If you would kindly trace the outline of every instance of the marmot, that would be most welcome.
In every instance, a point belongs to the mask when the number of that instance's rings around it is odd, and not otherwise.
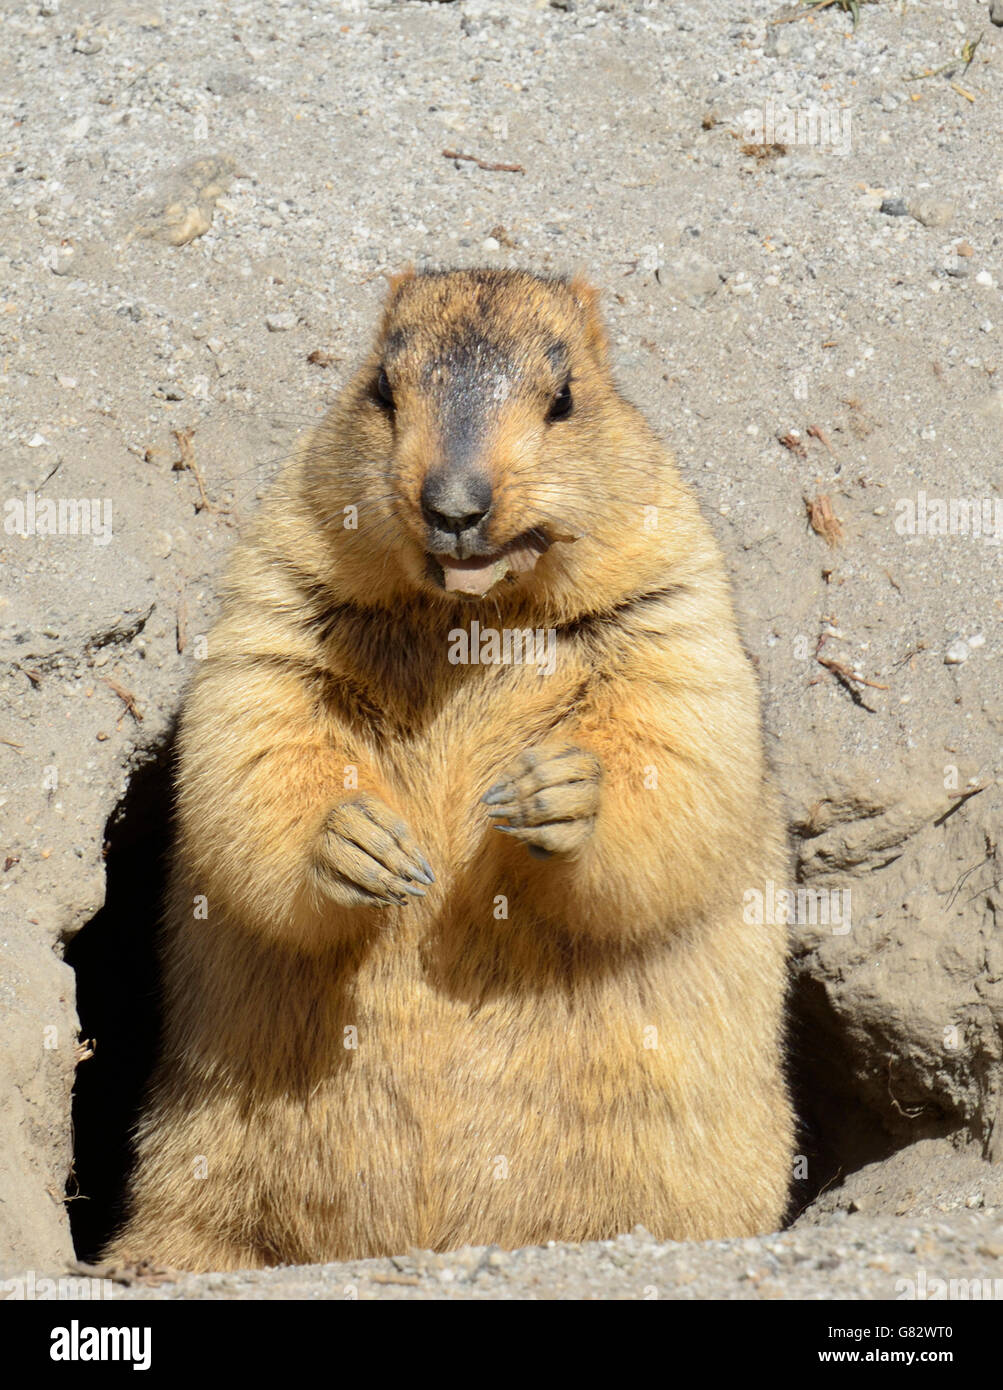
[[[220,616],[186,700],[180,729],[176,848],[163,937],[165,1038],[138,1135],[128,1219],[106,1253],[199,1270],[320,1262],[471,1245],[607,1239],[640,1224],[661,1239],[738,1238],[778,1227],[784,1213],[793,1130],[783,1074],[784,928],[744,921],[743,895],[787,874],[783,821],[764,766],[755,675],[739,640],[720,551],[655,432],[615,388],[595,290],[581,280],[474,269],[401,274],[393,280],[375,347],[294,464],[278,478],[229,564]]]

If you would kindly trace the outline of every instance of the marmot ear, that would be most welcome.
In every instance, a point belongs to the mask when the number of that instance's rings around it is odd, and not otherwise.
[[[585,279],[583,273],[577,272],[569,283],[569,288],[584,313],[586,321],[586,338],[601,364],[607,364],[609,352],[609,344],[599,308],[600,291]]]
[[[387,278],[389,286],[388,302],[392,302],[397,296],[404,284],[415,278],[416,272],[413,263],[409,263],[403,270],[395,274],[388,274]]]

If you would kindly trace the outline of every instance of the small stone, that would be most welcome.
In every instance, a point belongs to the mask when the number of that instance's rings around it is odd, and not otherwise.
[[[1003,27],[1003,0],[990,0],[989,11],[989,17],[992,23],[997,27]]]
[[[47,442],[42,434],[36,433],[27,443],[29,448],[37,448],[45,445]]]
[[[888,216],[898,217],[907,215],[908,209],[904,199],[900,198],[887,198],[882,201],[879,211]]]
[[[953,203],[946,200],[929,197],[914,200],[908,207],[908,212],[912,217],[923,225],[932,228],[942,228],[947,226],[953,218],[955,210]]]
[[[985,645],[985,638],[983,633],[975,633],[967,639],[967,643],[970,649],[976,649]]]
[[[994,278],[990,272],[986,270],[982,270],[976,274],[975,281],[977,284],[991,288],[995,286],[995,282]]]
[[[298,321],[298,317],[292,310],[280,313],[268,315],[265,321],[268,332],[286,332],[296,328]]]
[[[190,206],[179,203],[171,203],[164,209],[163,220],[159,235],[170,244],[178,246],[185,245],[203,235],[209,230],[212,224],[212,217],[204,208],[194,205]]]
[[[944,658],[944,664],[963,664],[968,658],[970,654],[969,644],[964,639],[959,637],[953,640],[947,647]]]
[[[496,237],[488,236],[482,241],[482,249],[487,252],[492,252],[500,250],[500,243]]]

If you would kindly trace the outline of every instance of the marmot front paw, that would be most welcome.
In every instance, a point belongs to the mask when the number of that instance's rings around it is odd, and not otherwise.
[[[313,860],[314,875],[322,889],[332,900],[343,906],[383,906],[406,904],[409,896],[425,896],[423,886],[435,882],[433,871],[406,824],[399,814],[374,795],[361,793],[337,804],[326,816]]]
[[[491,815],[510,823],[494,827],[521,840],[535,857],[547,858],[552,854],[571,854],[581,848],[593,832],[598,811],[602,768],[595,755],[578,747],[554,744],[527,749],[506,770],[501,780],[491,787],[481,800],[491,807]]]

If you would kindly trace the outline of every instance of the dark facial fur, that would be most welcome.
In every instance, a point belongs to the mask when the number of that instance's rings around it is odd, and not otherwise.
[[[459,271],[405,275],[394,280],[374,350],[340,400],[314,446],[307,482],[319,513],[331,519],[332,545],[359,549],[371,602],[376,600],[373,553],[383,558],[379,591],[388,601],[417,592],[466,600],[572,585],[582,564],[588,564],[593,592],[606,552],[637,540],[644,506],[656,503],[657,447],[644,421],[618,395],[610,374],[606,339],[596,308],[596,292],[580,281],[544,280],[521,271]],[[341,525],[345,507],[358,507],[357,530]]]

